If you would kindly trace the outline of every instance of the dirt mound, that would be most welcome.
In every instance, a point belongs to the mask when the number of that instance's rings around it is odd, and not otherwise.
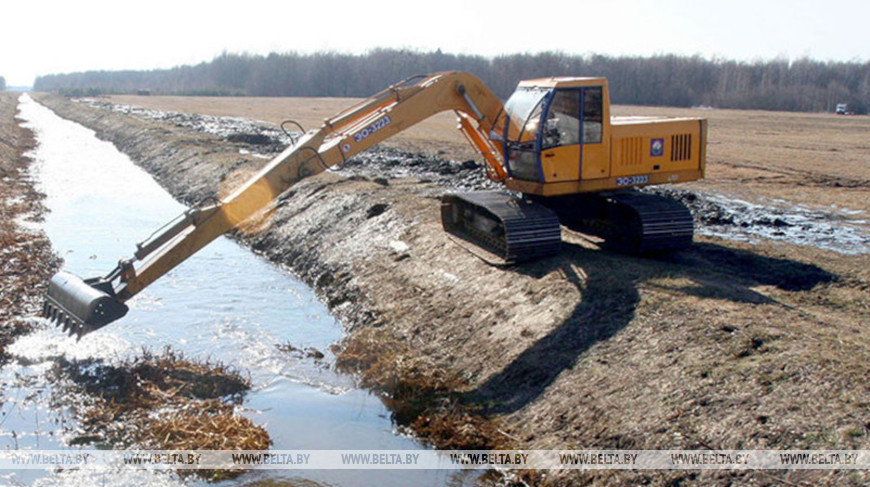
[[[433,155],[414,153],[387,147],[378,147],[357,155],[340,165],[337,171],[340,174],[350,176],[354,175],[375,178],[395,179],[400,178],[412,178],[423,183],[430,182],[452,190],[465,191],[480,189],[501,189],[501,186],[487,179],[483,166],[472,160],[461,162],[445,160]]]
[[[382,179],[413,178],[458,190],[493,188],[501,188],[487,178],[481,165],[472,160],[460,162],[446,160],[433,155],[420,154],[383,146],[377,146],[367,151],[356,155],[333,170],[343,175]],[[275,155],[287,147],[300,132],[285,133],[281,130],[263,125],[253,120],[235,117],[225,117],[145,109],[141,107],[114,104],[94,99],[83,99],[82,103],[105,110],[132,115],[144,120],[166,122],[198,133],[212,135],[260,153]]]

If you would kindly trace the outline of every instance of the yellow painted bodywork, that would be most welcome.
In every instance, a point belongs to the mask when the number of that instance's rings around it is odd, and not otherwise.
[[[622,121],[618,119],[611,122],[612,129],[611,176],[619,176],[700,169],[701,121],[696,119],[663,119]],[[661,156],[652,156],[652,144],[656,139],[663,143]]]
[[[514,190],[536,195],[554,195],[611,190],[628,186],[688,181],[703,177],[706,122],[700,119],[658,120],[611,120],[607,81],[602,78],[551,78],[521,82],[520,86],[533,86],[549,89],[602,86],[602,135],[601,142],[560,147],[541,151],[542,181],[528,181],[509,177],[501,144],[492,142],[489,137],[504,105],[478,78],[466,73],[446,72],[405,80],[324,121],[320,128],[309,131],[235,191],[216,204],[187,211],[189,226],[173,226],[160,236],[161,246],[135,255],[140,264],[134,267],[134,260],[123,262],[117,293],[122,300],[127,300],[216,238],[257,213],[269,209],[276,198],[303,178],[319,173],[439,112],[453,110],[459,118],[459,128],[486,161],[488,176]],[[651,155],[650,148],[653,139],[663,139],[662,155]],[[513,123],[506,132],[518,133]],[[691,139],[690,149],[685,141],[686,136]]]
[[[693,118],[611,117],[607,80],[603,78],[545,78],[520,82],[520,87],[543,87],[553,89],[592,87],[602,87],[602,142],[571,145],[542,150],[540,159],[543,181],[509,178],[504,182],[508,188],[525,193],[546,196],[613,190],[628,187],[691,181],[703,178],[704,173],[707,120]]]

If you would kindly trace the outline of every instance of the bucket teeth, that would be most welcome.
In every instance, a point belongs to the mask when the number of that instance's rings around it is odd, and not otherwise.
[[[50,303],[46,301],[43,311],[42,316],[47,319],[69,336],[75,335],[79,338],[85,334],[86,334],[84,323],[79,322],[78,320],[70,316]]]

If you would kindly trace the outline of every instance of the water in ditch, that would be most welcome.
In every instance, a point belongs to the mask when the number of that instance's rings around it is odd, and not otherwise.
[[[145,347],[156,352],[169,345],[189,357],[227,363],[250,373],[253,385],[244,402],[245,414],[268,430],[276,450],[305,449],[425,449],[414,439],[398,435],[386,409],[378,398],[353,386],[352,380],[333,371],[329,346],[340,339],[343,329],[306,285],[226,238],[218,239],[129,302],[129,316],[77,342],[39,320],[39,330],[18,340],[10,349],[15,358],[0,371],[0,449],[66,449],[75,422],[46,374],[58,358],[77,359],[95,358],[113,362],[135,355]],[[68,270],[85,278],[105,274],[134,250],[134,242],[140,241],[184,209],[146,173],[108,143],[98,140],[92,131],[61,118],[25,95],[20,102],[21,117],[36,136],[34,175],[46,197],[47,213],[43,227]],[[449,470],[411,471],[272,470],[255,472],[236,479],[233,484],[300,485],[474,485],[475,474]],[[197,482],[154,472],[74,472],[21,471],[0,473],[0,482],[41,485],[181,485]],[[323,352],[322,360],[281,350],[285,344]]]

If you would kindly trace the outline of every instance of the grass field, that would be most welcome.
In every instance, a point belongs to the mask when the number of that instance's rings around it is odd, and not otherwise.
[[[755,201],[763,199],[780,199],[813,207],[830,209],[832,205],[870,212],[870,117],[778,112],[657,107],[614,106],[614,115],[658,115],[703,117],[709,119],[708,162],[707,180],[690,185],[695,189],[712,189]],[[110,101],[157,109],[213,115],[245,117],[278,124],[287,119],[297,120],[306,128],[316,127],[326,118],[356,103],[359,99],[317,98],[269,98],[113,96]],[[384,144],[413,151],[439,154],[455,160],[478,158],[456,128],[455,118],[451,112],[437,115],[399,135]]]

